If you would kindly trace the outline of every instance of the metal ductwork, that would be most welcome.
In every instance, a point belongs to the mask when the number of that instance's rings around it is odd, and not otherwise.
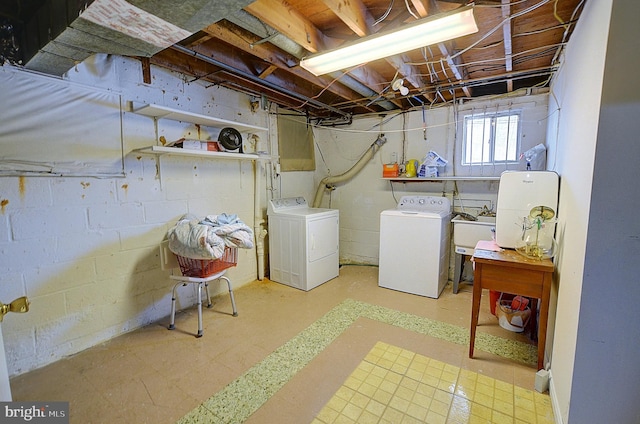
[[[77,64],[95,53],[149,57],[180,40],[171,40],[172,34],[177,34],[181,39],[240,10],[253,0],[183,0],[179,2],[171,0],[157,0],[153,1],[139,0],[97,0],[82,2],[75,0],[44,0],[42,4],[25,23],[22,34],[18,34],[23,52],[25,68],[49,74],[60,76]],[[100,13],[105,9],[117,9],[116,19],[106,19],[106,14]],[[115,14],[109,13],[112,18]]]

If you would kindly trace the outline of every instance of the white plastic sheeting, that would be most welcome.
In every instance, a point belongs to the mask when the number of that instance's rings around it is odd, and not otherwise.
[[[122,102],[120,94],[77,84],[67,81],[25,71],[5,65],[0,68],[0,91],[2,99],[0,103],[0,175],[46,175],[106,177],[123,176],[124,172],[122,130]]]

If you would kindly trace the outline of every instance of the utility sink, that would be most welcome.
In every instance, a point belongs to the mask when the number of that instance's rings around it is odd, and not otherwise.
[[[492,240],[493,236],[493,230],[495,227],[495,217],[483,216],[478,216],[477,221],[465,220],[462,216],[458,215],[452,219],[453,229],[453,241],[456,248],[456,253],[467,253],[464,251],[458,251],[459,248],[467,248],[473,250],[479,240]]]
[[[458,293],[459,284],[462,276],[462,270],[466,267],[465,275],[472,269],[471,264],[468,260],[463,261],[464,255],[473,255],[475,247],[478,241],[485,240],[492,240],[494,231],[496,218],[487,216],[478,216],[476,221],[468,220],[458,214],[450,221],[453,225],[453,240],[455,248],[455,263],[454,268],[453,291],[454,294]],[[472,270],[470,279],[473,279]]]

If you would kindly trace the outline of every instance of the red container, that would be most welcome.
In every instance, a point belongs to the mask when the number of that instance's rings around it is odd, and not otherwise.
[[[219,259],[194,259],[176,255],[183,276],[201,278],[205,278],[220,272],[228,268],[236,266],[237,262],[237,248],[226,247],[223,256]]]

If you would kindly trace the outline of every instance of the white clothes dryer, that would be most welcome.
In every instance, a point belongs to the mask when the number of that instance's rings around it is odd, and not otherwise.
[[[338,276],[339,270],[339,211],[335,209],[311,208],[303,197],[272,199],[268,205],[268,220],[270,280],[306,291],[310,290]]]
[[[404,292],[434,298],[438,298],[448,280],[449,244],[451,205],[449,199],[442,197],[413,195],[403,196],[395,209],[382,211],[380,219],[379,282],[379,286]]]

